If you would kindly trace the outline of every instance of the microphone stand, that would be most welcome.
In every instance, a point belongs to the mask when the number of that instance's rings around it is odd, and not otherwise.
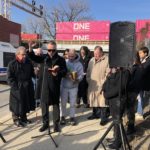
[[[52,133],[50,131],[50,123],[48,123],[48,133],[36,136],[30,137],[33,138],[31,139],[36,138],[47,135],[51,138],[56,148],[58,147],[58,146],[55,141],[51,135]],[[44,67],[43,76],[42,87],[41,92],[42,90],[41,95],[41,101],[42,99],[42,93],[44,89],[44,85],[46,72],[48,70],[45,70],[49,68],[46,67],[47,56],[44,61]],[[50,107],[48,106],[47,106],[45,107]],[[48,104],[47,103],[47,105],[48,105]],[[50,120],[50,119],[49,118],[49,120]]]
[[[0,137],[5,144],[6,142],[6,141],[0,131]]]

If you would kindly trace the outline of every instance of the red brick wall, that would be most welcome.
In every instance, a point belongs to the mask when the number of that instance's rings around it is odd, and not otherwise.
[[[10,34],[14,34],[19,36],[19,44],[21,39],[21,38],[20,34],[21,36],[21,24],[16,23],[11,21],[9,21],[1,16],[0,17],[0,41],[6,42],[10,42]]]

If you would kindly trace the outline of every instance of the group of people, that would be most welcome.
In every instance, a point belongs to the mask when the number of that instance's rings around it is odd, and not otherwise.
[[[142,104],[141,109],[144,109],[145,106],[149,107],[149,98],[145,99],[145,98],[142,93],[148,92],[150,89],[150,81],[149,77],[150,73],[150,58],[148,55],[150,50],[146,47],[141,47],[137,52],[135,58],[134,65],[130,68],[123,68],[121,67],[111,68],[106,80],[105,81],[103,85],[103,91],[105,99],[107,102],[109,106],[112,117],[114,124],[114,137],[112,141],[110,143],[109,148],[114,149],[118,149],[120,148],[122,143],[121,140],[121,135],[120,131],[119,124],[122,120],[123,114],[126,112],[128,120],[127,123],[127,129],[126,134],[129,135],[135,133],[135,114],[137,110],[138,95],[141,95],[140,96],[142,100]]]
[[[60,132],[60,125],[65,125],[67,116],[66,107],[67,101],[70,104],[69,121],[72,126],[77,124],[75,116],[76,112],[76,108],[80,108],[81,98],[83,101],[85,109],[91,107],[93,111],[91,115],[87,119],[100,119],[100,125],[104,125],[107,124],[109,115],[109,108],[114,122],[121,120],[125,108],[127,108],[128,120],[128,127],[127,131],[129,134],[135,131],[134,125],[135,123],[135,111],[137,95],[143,96],[143,91],[148,90],[150,85],[148,78],[150,71],[150,59],[148,56],[148,48],[146,47],[141,48],[138,52],[137,58],[132,68],[130,69],[126,69],[118,67],[116,68],[109,68],[108,55],[105,54],[101,46],[96,46],[94,49],[94,54],[93,58],[87,46],[82,46],[79,53],[79,55],[75,49],[66,49],[62,58],[57,51],[57,45],[55,41],[50,41],[47,45],[47,53],[43,54],[40,47],[35,54],[33,50],[33,43],[29,43],[29,49],[27,50],[21,46],[17,49],[15,59],[8,64],[8,83],[11,87],[10,94],[10,110],[12,113],[12,117],[15,125],[24,127],[27,124],[32,122],[27,119],[27,113],[35,109],[35,99],[40,99],[40,105],[42,112],[42,118],[43,124],[39,131],[42,132],[49,128],[49,106],[53,105],[53,116],[54,132]],[[115,134],[113,143],[109,148],[120,147],[121,145],[119,137],[118,139],[119,131],[118,126],[115,126]],[[117,109],[118,105],[117,99],[120,99],[120,84],[119,86],[120,71],[122,74],[122,81],[121,94],[122,106],[125,106],[127,102],[127,107]],[[32,78],[37,78],[36,88],[33,84]]]

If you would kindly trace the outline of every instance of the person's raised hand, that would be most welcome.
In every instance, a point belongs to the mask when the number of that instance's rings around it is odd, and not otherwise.
[[[36,42],[30,41],[28,43],[29,48],[29,52],[31,52],[34,46],[36,46]]]

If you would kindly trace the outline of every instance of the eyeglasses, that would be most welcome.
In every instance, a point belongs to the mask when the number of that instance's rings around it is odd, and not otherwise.
[[[49,49],[46,51],[51,52],[53,52],[57,50],[55,49]]]

